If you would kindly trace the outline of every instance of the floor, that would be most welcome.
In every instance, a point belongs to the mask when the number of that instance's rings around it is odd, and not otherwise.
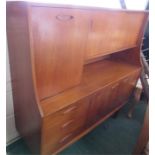
[[[110,118],[95,129],[91,132],[75,143],[60,153],[60,155],[131,155],[135,145],[142,125],[144,115],[146,108],[146,104],[144,101],[140,101],[136,106],[133,114],[133,118],[129,120],[126,116],[128,110],[131,105],[131,102],[127,103],[119,112],[117,116],[118,117],[113,118],[115,117]],[[14,143],[7,147],[7,154],[10,155],[34,155],[29,150],[23,140],[22,138]]]

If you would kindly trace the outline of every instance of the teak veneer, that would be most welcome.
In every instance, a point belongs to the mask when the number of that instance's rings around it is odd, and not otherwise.
[[[9,52],[12,82],[14,106],[16,127],[20,134],[25,140],[33,152],[43,155],[56,154],[92,130],[118,110],[127,102],[138,79],[141,71],[140,52],[140,45],[148,15],[147,11],[133,11],[85,7],[80,7],[61,5],[55,5],[39,3],[19,2],[7,2],[7,33]]]

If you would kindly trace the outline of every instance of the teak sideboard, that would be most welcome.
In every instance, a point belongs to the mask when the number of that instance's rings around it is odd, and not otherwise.
[[[59,5],[55,5],[39,3],[19,2],[7,2],[7,33],[13,92],[14,107],[16,127],[21,136],[25,139],[32,152],[44,155],[56,154],[71,144],[79,139],[120,109],[128,100],[139,76],[141,71],[140,49],[143,33],[148,16],[148,12],[144,11],[136,11],[96,8],[94,7],[86,7]]]

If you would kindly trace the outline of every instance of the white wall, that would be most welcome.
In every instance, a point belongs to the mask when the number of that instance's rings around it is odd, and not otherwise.
[[[17,131],[16,130],[15,125],[14,112],[13,105],[12,90],[11,84],[10,69],[8,54],[8,50],[6,53],[7,54],[6,57],[6,143],[9,144],[14,141],[18,138],[19,138],[19,135]]]

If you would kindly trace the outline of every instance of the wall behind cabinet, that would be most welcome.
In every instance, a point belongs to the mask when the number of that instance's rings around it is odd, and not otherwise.
[[[15,123],[14,112],[13,105],[12,90],[11,83],[10,68],[8,53],[8,49],[6,52],[6,143],[9,144],[13,141],[17,139],[18,137],[19,139],[19,135],[15,127]]]

